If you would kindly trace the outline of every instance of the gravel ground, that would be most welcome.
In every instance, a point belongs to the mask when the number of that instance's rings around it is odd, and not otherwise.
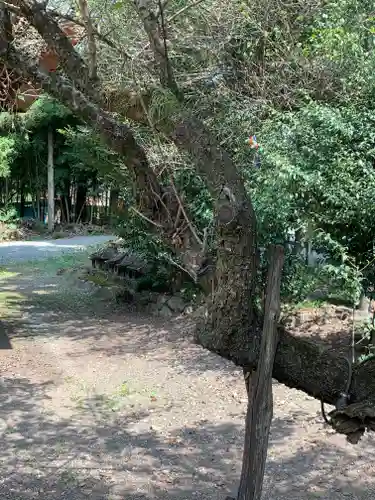
[[[101,244],[112,239],[116,239],[116,236],[106,235],[91,235],[89,236],[79,236],[54,240],[17,241],[3,242],[0,243],[0,265],[6,265],[11,262],[16,262],[47,258],[51,256],[57,256],[83,249],[89,246],[94,245]]]
[[[89,301],[83,292],[65,284],[63,276],[24,275],[3,280],[2,290],[8,293],[6,300],[6,317],[1,323],[3,340],[0,352],[0,462],[0,498],[11,500],[77,500],[184,499],[219,500],[236,491],[241,464],[245,409],[245,392],[241,373],[229,363],[192,344],[186,324],[179,318],[165,323],[150,317],[110,310],[98,302]],[[264,489],[264,500],[331,499],[375,499],[375,478],[372,463],[375,457],[374,440],[367,435],[357,446],[349,445],[343,436],[337,435],[323,425],[318,402],[300,392],[291,390],[274,382],[275,407]]]

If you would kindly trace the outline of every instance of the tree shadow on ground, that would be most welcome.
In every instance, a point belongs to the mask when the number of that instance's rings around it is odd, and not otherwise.
[[[175,500],[197,499],[219,500],[235,490],[240,470],[241,450],[243,437],[242,426],[226,423],[215,425],[208,420],[201,423],[200,427],[186,427],[175,430],[167,435],[152,426],[152,420],[142,431],[136,430],[136,423],[151,417],[145,413],[133,412],[129,406],[114,414],[107,409],[97,397],[87,397],[79,408],[74,408],[69,416],[57,416],[48,405],[49,395],[53,382],[35,384],[24,378],[2,379],[0,387],[0,437],[1,455],[0,496],[9,500],[27,500],[41,498],[45,500],[83,499],[106,500],[166,499]],[[264,500],[306,499],[337,499],[350,498],[360,500],[374,498],[375,479],[368,475],[366,483],[355,477],[350,453],[334,448],[324,441],[305,448],[301,438],[301,448],[294,454],[281,445],[295,430],[296,422],[275,418],[272,428],[264,492]],[[370,467],[375,457],[375,450],[355,467]],[[337,478],[334,474],[338,462],[342,465],[343,474]]]
[[[104,301],[93,294],[64,281],[64,277],[58,276],[43,282],[31,276],[18,276],[8,278],[2,286],[3,293],[7,294],[5,308],[13,313],[3,319],[4,332],[9,338],[42,337],[65,337],[72,341],[87,340],[91,342],[91,350],[106,356],[133,354],[143,355],[151,354],[159,360],[175,358],[175,370],[194,373],[207,370],[230,374],[237,373],[236,367],[217,356],[213,355],[193,342],[193,321],[185,317],[162,319],[143,312],[132,312],[126,304],[117,304],[112,301]],[[107,342],[110,337],[111,345]]]
[[[11,325],[9,323],[5,325],[4,324],[4,323],[0,321],[0,350],[8,350],[12,349],[12,345],[10,340],[10,336],[12,335],[10,328]]]

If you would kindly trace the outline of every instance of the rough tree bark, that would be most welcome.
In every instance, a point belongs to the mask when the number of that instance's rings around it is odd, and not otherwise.
[[[199,340],[203,346],[240,365],[256,369],[261,336],[260,321],[253,308],[254,278],[256,267],[256,242],[255,219],[251,203],[246,194],[243,182],[235,165],[201,123],[190,116],[180,116],[172,125],[170,135],[177,145],[192,156],[197,172],[204,177],[217,206],[218,253],[214,292],[204,323],[200,330]],[[175,196],[171,196],[163,190],[148,163],[145,152],[135,139],[130,127],[117,121],[104,109],[100,94],[90,80],[87,67],[69,43],[62,40],[64,35],[55,22],[40,5],[30,0],[12,0],[52,49],[56,50],[68,79],[56,74],[53,79],[44,74],[22,57],[5,38],[0,39],[0,60],[12,68],[17,68],[29,79],[59,100],[97,130],[110,147],[122,155],[135,180],[138,196],[138,208],[168,237],[173,237],[174,217],[179,207]],[[300,389],[328,403],[334,403],[345,386],[347,379],[346,362],[331,352],[324,353],[319,346],[311,342],[295,338],[280,327],[279,332],[280,340],[275,358],[274,377],[286,385]],[[352,431],[375,427],[375,363],[373,360],[355,367],[350,390],[353,404],[341,412],[336,412],[337,420],[351,418]],[[5,33],[1,26],[0,33]]]

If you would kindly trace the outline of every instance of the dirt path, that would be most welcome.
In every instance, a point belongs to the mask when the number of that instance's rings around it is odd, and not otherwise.
[[[16,241],[0,242],[0,265],[6,265],[10,263],[20,262],[35,259],[42,259],[52,255],[57,256],[74,252],[88,247],[94,245],[102,244],[113,239],[117,238],[112,235],[90,235],[86,236],[76,236],[69,238],[61,238],[56,240],[50,239],[45,240],[41,239],[28,241]]]
[[[244,423],[245,395],[240,372],[230,364],[191,344],[188,333],[179,320],[163,323],[152,318],[107,309],[83,290],[74,288],[61,276],[33,273],[5,277],[2,282],[4,319],[2,325],[9,337],[10,346],[4,342],[0,351],[0,447],[1,451],[0,498],[16,500],[37,499],[50,500],[198,499],[217,500],[235,491],[240,471]],[[372,462],[375,458],[374,441],[367,437],[356,447],[347,444],[344,438],[333,433],[322,424],[318,403],[305,395],[274,383],[275,411],[269,452],[264,494],[264,500],[309,499],[375,499],[375,479]]]

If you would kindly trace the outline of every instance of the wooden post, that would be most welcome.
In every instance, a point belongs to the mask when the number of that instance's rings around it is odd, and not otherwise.
[[[244,451],[240,485],[237,500],[260,500],[261,498],[269,434],[273,413],[272,374],[275,355],[278,341],[277,334],[277,323],[280,311],[280,291],[281,277],[284,260],[284,249],[280,246],[270,246],[270,262],[268,274],[263,331],[258,364],[255,372],[245,374],[245,379],[248,392],[248,406],[246,420]]]
[[[48,129],[48,182],[48,231],[53,233],[54,225],[55,214],[54,199],[54,169],[53,146],[53,131],[50,126]]]

